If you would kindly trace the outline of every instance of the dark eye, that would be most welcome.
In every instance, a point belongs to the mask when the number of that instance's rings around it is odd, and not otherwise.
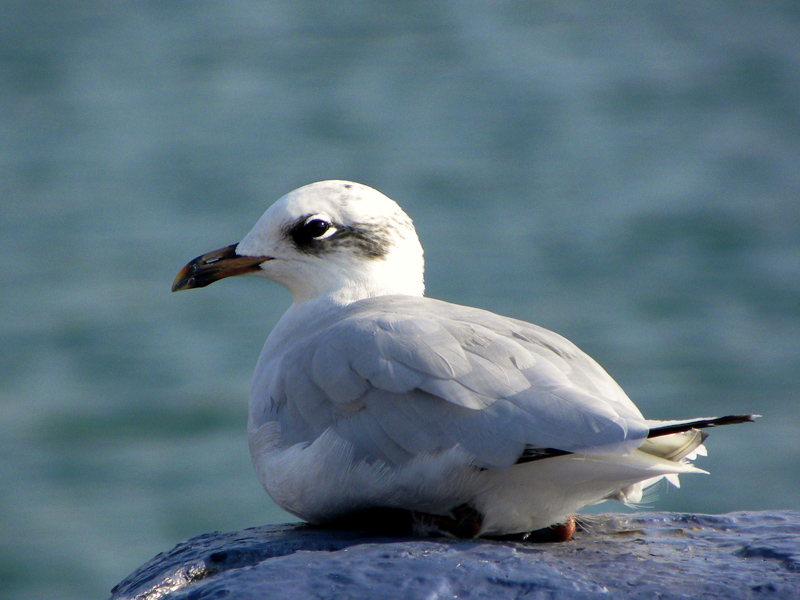
[[[323,235],[330,229],[330,223],[327,222],[321,219],[313,219],[302,226],[304,235],[312,239],[321,237]]]
[[[310,246],[315,241],[332,235],[336,230],[332,227],[331,223],[321,218],[309,218],[304,222],[302,221],[293,228],[290,233],[296,245],[301,248]]]

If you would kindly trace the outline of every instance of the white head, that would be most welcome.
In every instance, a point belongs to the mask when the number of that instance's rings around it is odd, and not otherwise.
[[[411,220],[394,201],[372,188],[353,182],[331,180],[311,184],[290,192],[270,207],[240,243],[199,257],[185,266],[173,284],[173,291],[204,286],[229,275],[253,274],[268,278],[287,287],[296,303],[327,295],[338,303],[347,303],[363,298],[389,294],[422,295],[424,291],[423,274],[424,270],[423,251]]]

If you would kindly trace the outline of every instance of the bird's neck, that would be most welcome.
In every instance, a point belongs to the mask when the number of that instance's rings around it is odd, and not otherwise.
[[[304,331],[303,336],[319,327],[324,327],[324,322],[336,318],[336,314],[354,302],[370,297],[386,295],[398,295],[395,293],[366,295],[360,294],[351,294],[344,290],[338,290],[334,292],[320,295],[310,299],[299,302],[294,302],[284,314],[269,334],[262,354],[262,358],[281,355],[296,343],[298,331]],[[423,294],[412,294],[419,297]]]
[[[335,306],[344,306],[362,299],[387,295],[424,296],[424,265],[421,249],[417,252],[400,252],[406,249],[401,247],[388,256],[369,260],[364,260],[355,265],[351,262],[338,262],[336,257],[329,257],[328,269],[322,272],[316,271],[311,276],[295,277],[287,286],[297,307],[308,303]]]

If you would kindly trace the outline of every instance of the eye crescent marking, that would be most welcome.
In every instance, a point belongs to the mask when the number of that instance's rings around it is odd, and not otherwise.
[[[329,237],[335,234],[338,230],[332,225],[330,225],[328,229],[321,235],[316,237],[315,239],[324,239]]]

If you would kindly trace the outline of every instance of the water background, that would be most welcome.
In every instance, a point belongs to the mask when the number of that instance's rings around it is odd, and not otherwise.
[[[415,221],[426,252],[428,295],[529,320],[564,334],[602,363],[647,415],[656,419],[754,411],[765,415],[758,424],[713,430],[702,464],[712,475],[684,477],[681,491],[662,490],[651,509],[710,512],[800,508],[800,31],[800,9],[796,2],[497,2],[153,1],[6,1],[0,2],[0,248],[3,268],[0,301],[0,597],[72,600],[106,596],[115,583],[151,556],[192,535],[289,520],[262,491],[252,471],[245,441],[246,399],[250,376],[264,338],[291,300],[281,287],[253,279],[228,280],[204,290],[170,294],[171,280],[188,258],[240,240],[268,205],[292,188],[324,178],[349,178],[374,186],[400,202]]]

